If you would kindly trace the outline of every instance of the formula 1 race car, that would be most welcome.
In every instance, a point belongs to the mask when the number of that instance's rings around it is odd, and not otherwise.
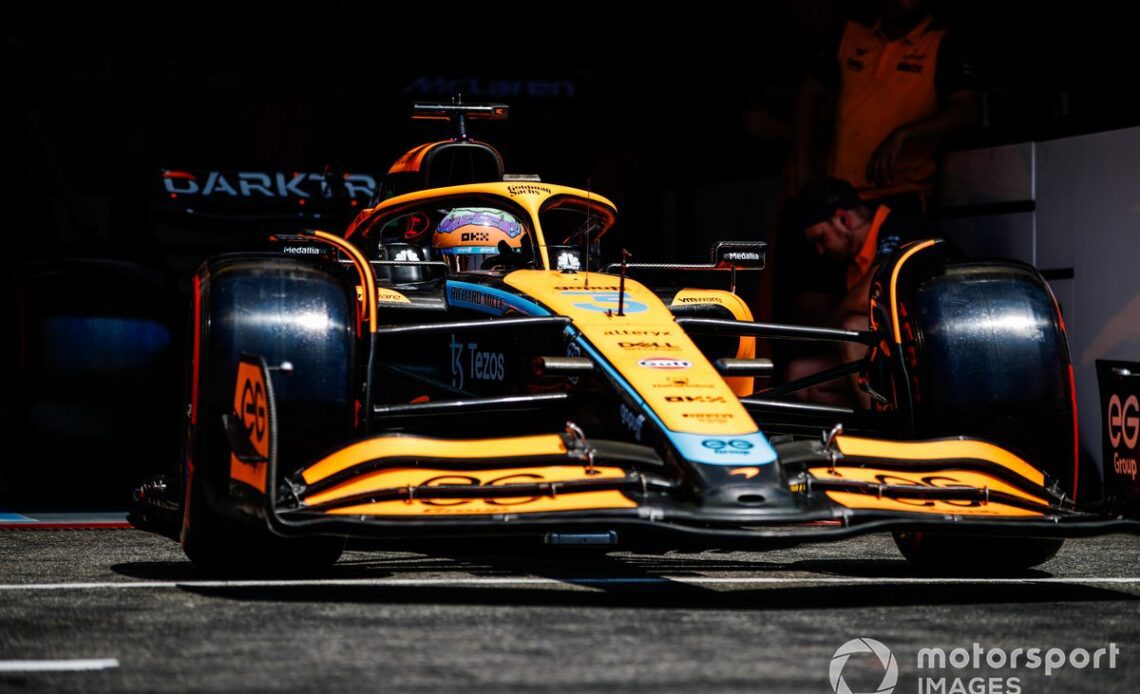
[[[599,547],[768,548],[890,530],[907,558],[921,565],[1010,571],[1050,559],[1066,537],[1140,531],[1134,509],[1109,509],[1082,501],[1072,376],[1063,323],[1050,289],[1034,269],[1021,263],[958,259],[935,239],[908,244],[878,270],[870,298],[870,330],[864,332],[759,323],[732,289],[736,273],[764,266],[764,243],[719,242],[709,263],[676,265],[601,264],[602,241],[618,219],[614,204],[590,192],[505,174],[499,152],[466,136],[468,119],[506,117],[501,105],[417,104],[417,116],[456,121],[457,137],[418,147],[396,162],[373,202],[339,235],[314,230],[276,236],[281,252],[221,255],[208,260],[195,275],[187,428],[182,470],[140,487],[134,517],[143,526],[174,516],[182,545],[194,564],[221,571],[317,569],[336,561],[347,537],[409,544],[473,537]],[[774,365],[755,354],[757,338],[866,343],[867,357],[791,383],[762,388]],[[867,411],[790,400],[798,389],[858,373],[875,404]],[[722,272],[730,289],[698,289],[642,283],[631,276],[676,279],[693,270]]]

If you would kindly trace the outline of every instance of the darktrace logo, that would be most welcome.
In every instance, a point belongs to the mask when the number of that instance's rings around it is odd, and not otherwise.
[[[837,649],[830,663],[829,672],[829,680],[834,694],[892,694],[898,680],[898,664],[890,649],[880,642],[874,639],[864,637],[850,640]],[[844,678],[844,669],[852,655],[873,654],[883,668],[883,675],[877,689],[853,691]]]
[[[287,199],[334,198],[338,192],[333,187],[331,177],[325,173],[264,171],[192,171],[169,169],[161,169],[161,177],[165,191],[170,198],[189,197],[200,198],[209,197]],[[338,182],[347,197],[358,200],[368,200],[373,196],[377,185],[376,179],[371,175],[344,173]]]

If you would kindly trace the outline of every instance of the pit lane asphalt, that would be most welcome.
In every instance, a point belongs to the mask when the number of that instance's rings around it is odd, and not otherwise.
[[[1053,561],[1015,581],[967,580],[933,581],[910,572],[885,535],[764,553],[636,554],[564,558],[552,554],[466,556],[351,552],[321,578],[296,582],[221,583],[195,572],[173,542],[137,531],[0,531],[0,662],[116,658],[119,666],[96,671],[0,672],[0,691],[74,691],[505,692],[832,692],[827,669],[838,646],[855,637],[873,637],[891,648],[899,663],[898,693],[915,691],[919,647],[1078,648],[1096,649],[1115,642],[1120,650],[1115,670],[1065,668],[1047,677],[1040,670],[939,672],[956,676],[1018,676],[1022,693],[1134,691],[1140,680],[1140,538],[1119,536],[1069,542]],[[870,656],[853,656],[842,673],[854,691],[875,689],[884,669]]]

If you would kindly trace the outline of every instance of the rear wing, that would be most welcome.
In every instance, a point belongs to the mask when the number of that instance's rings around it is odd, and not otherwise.
[[[414,103],[412,120],[442,120],[455,122],[457,130],[456,139],[461,142],[465,142],[469,140],[466,126],[468,119],[477,120],[506,120],[509,115],[509,107],[505,104],[464,104],[460,95],[450,103]]]

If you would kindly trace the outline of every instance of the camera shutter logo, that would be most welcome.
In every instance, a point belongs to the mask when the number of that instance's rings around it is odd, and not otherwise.
[[[891,694],[897,684],[898,676],[898,667],[897,662],[890,650],[882,643],[872,638],[857,638],[849,641],[841,646],[835,653],[831,661],[829,669],[829,677],[832,688],[835,694]],[[872,692],[853,692],[847,684],[842,675],[843,670],[850,656],[865,653],[873,653],[881,663],[884,669],[884,675],[877,689]]]

